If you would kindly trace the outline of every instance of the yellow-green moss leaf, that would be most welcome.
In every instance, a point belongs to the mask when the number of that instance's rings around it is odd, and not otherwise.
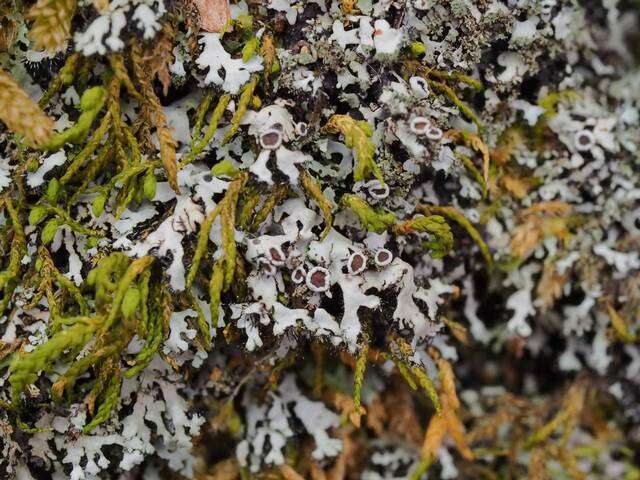
[[[374,160],[375,151],[375,147],[371,139],[373,131],[370,125],[364,121],[357,121],[348,115],[333,115],[324,127],[322,132],[329,133],[339,133],[343,135],[346,145],[354,150],[355,158],[355,163],[353,172],[354,180],[359,181],[368,179],[373,176],[383,183],[384,181],[381,170]]]
[[[385,231],[395,223],[396,219],[395,214],[388,212],[374,210],[366,201],[355,195],[351,194],[344,194],[341,200],[342,204],[352,210],[357,216],[360,221],[367,230],[377,233],[381,233]]]

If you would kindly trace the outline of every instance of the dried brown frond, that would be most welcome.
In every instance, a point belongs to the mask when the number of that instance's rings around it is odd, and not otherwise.
[[[421,453],[423,459],[434,459],[446,436],[451,439],[459,452],[466,460],[474,460],[474,455],[470,448],[464,426],[458,416],[457,411],[460,406],[455,387],[455,378],[451,364],[447,361],[434,349],[430,348],[429,353],[435,361],[439,369],[441,385],[439,391],[440,402],[442,406],[441,414],[434,414],[431,418],[423,441]]]
[[[436,352],[434,348],[430,349],[430,354],[435,360],[439,370],[441,385],[441,393],[446,399],[449,406],[456,410],[460,407],[460,403],[457,394],[455,386],[455,378],[451,364]]]
[[[519,177],[509,174],[504,174],[500,179],[500,183],[511,195],[517,199],[521,199],[525,197],[531,189],[535,186],[535,182],[531,178]]]
[[[26,92],[4,71],[0,70],[0,120],[11,130],[24,136],[35,146],[39,146],[44,144],[52,137],[54,123],[52,119],[47,116],[43,112],[34,101],[30,99]]]
[[[554,201],[552,202],[541,202],[521,212],[520,216],[522,220],[520,224],[515,229],[511,240],[510,247],[513,254],[517,257],[523,259],[529,256],[541,242],[547,237],[554,236],[562,241],[567,241],[571,234],[569,229],[571,217],[569,215],[572,209],[571,205],[563,202]]]
[[[557,201],[550,201],[548,202],[540,202],[522,211],[521,216],[526,217],[533,215],[542,215],[563,216],[568,214],[572,211],[572,206],[565,202]]]
[[[160,157],[167,176],[169,184],[176,193],[180,193],[177,181],[177,175],[178,167],[176,157],[177,142],[172,136],[168,122],[160,101],[155,93],[150,75],[150,68],[142,54],[142,48],[138,42],[133,42],[131,49],[131,57],[133,64],[133,69],[138,82],[148,110],[147,116],[150,116],[154,122],[160,146]],[[140,113],[143,118],[144,113]]]
[[[421,450],[421,454],[423,458],[434,458],[443,443],[445,435],[447,432],[447,422],[443,413],[439,415],[434,415],[430,421],[425,435]]]
[[[157,114],[158,123],[156,127],[160,145],[160,154],[162,163],[167,175],[168,180],[171,187],[176,193],[179,193],[179,187],[177,181],[177,169],[176,151],[177,143],[171,134],[170,128],[168,127],[164,113],[160,114]]]
[[[511,244],[511,251],[516,257],[525,258],[536,248],[542,239],[542,227],[539,222],[529,222],[521,225],[516,228],[512,237]]]
[[[263,58],[264,64],[263,77],[263,81],[266,87],[268,84],[269,78],[276,56],[276,52],[275,45],[273,37],[269,33],[265,33],[261,39],[260,54]]]
[[[148,57],[147,61],[150,74],[152,79],[158,78],[162,86],[164,96],[167,96],[171,80],[171,75],[169,69],[174,60],[173,49],[176,32],[174,27],[169,23],[165,23],[161,31],[154,39],[153,47]]]
[[[553,306],[555,302],[562,294],[563,288],[567,280],[567,275],[558,273],[553,262],[546,262],[543,268],[542,275],[538,283],[536,291],[537,293],[537,302],[543,312],[548,310]]]
[[[39,0],[28,12],[27,18],[34,21],[29,33],[34,42],[34,49],[44,49],[51,52],[61,50],[71,33],[71,22],[77,6],[76,0]]]
[[[511,160],[518,147],[524,143],[523,135],[519,129],[512,127],[501,134],[496,148],[490,151],[490,157],[499,172],[499,179],[498,184],[511,195],[517,199],[523,199],[528,193],[537,183],[536,179],[525,173],[510,166]]]
[[[128,72],[122,55],[118,54],[113,54],[109,56],[109,62],[115,76],[126,89],[128,93],[141,102],[142,97],[133,83]]]
[[[506,166],[510,161],[517,148],[524,143],[524,139],[520,130],[516,128],[510,128],[503,132],[498,141],[498,146],[490,152],[491,158],[496,165],[502,166]]]

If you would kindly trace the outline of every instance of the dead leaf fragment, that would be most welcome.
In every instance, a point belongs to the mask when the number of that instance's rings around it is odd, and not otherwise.
[[[567,241],[571,234],[569,230],[571,219],[570,213],[572,209],[571,205],[563,202],[555,201],[550,202],[543,202],[536,204],[522,212],[520,216],[522,220],[520,224],[515,228],[510,244],[511,252],[518,258],[523,259],[529,256],[545,238],[554,236],[561,241]]]
[[[442,406],[441,414],[434,414],[431,418],[424,439],[421,450],[422,459],[431,459],[435,457],[446,436],[452,441],[460,454],[466,459],[471,461],[475,456],[469,447],[467,435],[463,424],[457,414],[460,404],[455,387],[455,378],[451,364],[447,361],[434,349],[430,349],[429,353],[436,362],[440,375],[441,385],[439,390],[440,402]]]
[[[231,14],[228,0],[193,0],[196,6],[200,17],[200,26],[203,31],[214,33],[220,33],[231,20]]]
[[[541,278],[538,283],[536,291],[537,295],[537,301],[543,312],[549,310],[554,304],[557,299],[561,297],[564,286],[567,280],[567,275],[558,273],[553,262],[547,262],[544,266]]]
[[[533,186],[533,182],[529,179],[528,179],[507,174],[507,175],[502,176],[500,180],[504,188],[514,197],[518,199],[521,199],[525,197]]]

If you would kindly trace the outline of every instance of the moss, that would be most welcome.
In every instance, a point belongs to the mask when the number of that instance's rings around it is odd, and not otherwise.
[[[395,224],[396,218],[394,214],[390,212],[381,211],[377,211],[369,205],[366,201],[355,195],[347,194],[342,197],[341,203],[355,213],[358,219],[362,224],[365,229],[378,233],[382,233]]]
[[[374,161],[375,147],[370,138],[373,132],[369,124],[364,121],[357,121],[347,115],[333,115],[323,128],[323,131],[329,133],[341,133],[345,140],[346,145],[354,150],[355,162],[353,176],[355,181],[367,180],[373,176],[382,183],[384,183],[381,170]]]

